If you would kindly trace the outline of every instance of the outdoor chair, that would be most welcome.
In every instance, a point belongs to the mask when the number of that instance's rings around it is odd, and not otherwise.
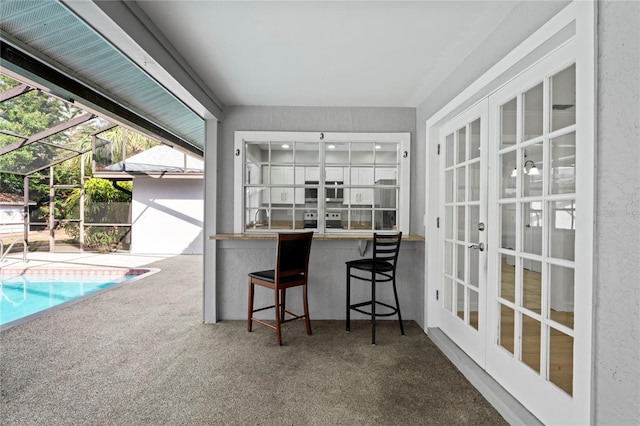
[[[255,322],[275,330],[277,334],[277,344],[282,346],[281,328],[282,324],[293,320],[304,319],[308,336],[312,334],[308,310],[307,291],[309,258],[313,232],[305,232],[303,233],[279,233],[277,239],[276,265],[274,269],[249,273],[248,318],[248,331],[252,332],[252,324]],[[286,289],[302,285],[302,294],[304,314],[298,315],[286,309]],[[254,304],[255,285],[274,290],[274,305],[267,306],[255,309]],[[275,309],[275,325],[263,320],[254,317],[254,313],[271,308]],[[287,313],[292,318],[286,318]]]
[[[351,310],[370,316],[372,325],[372,345],[375,345],[376,317],[392,316],[397,314],[400,326],[401,334],[405,335],[401,315],[396,286],[396,265],[402,236],[402,232],[393,235],[383,234],[374,234],[373,245],[373,257],[369,258],[354,260],[346,262],[347,271],[346,330],[350,332],[350,318]],[[370,283],[371,291],[371,300],[353,304],[351,302],[351,278]],[[395,301],[395,307],[376,300],[376,284],[391,282]],[[387,312],[381,313],[376,311],[376,305],[386,308]],[[361,308],[366,306],[370,306],[370,312]]]

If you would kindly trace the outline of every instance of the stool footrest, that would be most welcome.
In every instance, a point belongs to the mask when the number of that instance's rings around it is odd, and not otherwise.
[[[363,314],[367,315],[372,316],[372,312],[363,310],[358,308],[365,306],[370,306],[374,303],[371,301],[367,301],[369,302],[364,302],[356,304],[349,305],[350,309]],[[376,312],[376,317],[380,317],[391,316],[395,315],[399,312],[397,308],[388,304],[382,302],[376,301],[376,305],[380,305],[393,310],[389,313],[380,313]]]

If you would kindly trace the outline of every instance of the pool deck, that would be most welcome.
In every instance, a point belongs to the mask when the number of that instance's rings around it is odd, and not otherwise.
[[[173,256],[175,255],[138,255],[121,252],[108,253],[104,254],[98,253],[62,253],[35,252],[27,254],[27,263],[23,262],[22,253],[13,253],[5,257],[0,264],[0,268],[48,269],[52,268],[61,269],[96,269],[108,267],[111,268],[135,268],[147,265]]]

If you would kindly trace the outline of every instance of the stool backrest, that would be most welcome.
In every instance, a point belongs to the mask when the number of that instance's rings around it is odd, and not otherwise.
[[[395,234],[380,234],[374,233],[374,241],[373,254],[374,260],[387,262],[391,264],[395,270],[397,260],[402,236],[402,232]]]
[[[277,240],[276,279],[291,276],[302,274],[306,277],[308,274],[308,266],[313,232],[306,232],[302,233],[279,233]]]

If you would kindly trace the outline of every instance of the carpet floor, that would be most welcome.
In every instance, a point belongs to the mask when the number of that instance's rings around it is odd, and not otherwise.
[[[0,424],[5,425],[500,425],[507,423],[498,413],[439,351],[414,321],[405,322],[406,336],[401,336],[397,321],[380,321],[377,330],[377,345],[370,345],[370,322],[354,320],[351,333],[344,332],[344,321],[312,321],[313,335],[307,336],[302,322],[284,324],[283,346],[278,348],[273,330],[255,324],[253,333],[246,332],[246,321],[225,321],[215,324],[202,324],[201,256],[176,256],[149,265],[162,269],[157,274],[107,292],[0,333],[0,379],[1,399]]]

